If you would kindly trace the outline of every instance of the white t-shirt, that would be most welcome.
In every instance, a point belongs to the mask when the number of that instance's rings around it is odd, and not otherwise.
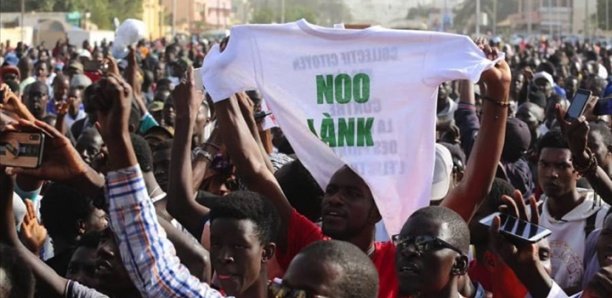
[[[577,287],[580,287],[585,268],[583,262],[585,251],[585,242],[587,238],[585,234],[586,219],[590,216],[596,213],[595,228],[601,228],[608,210],[609,206],[598,198],[594,199],[594,192],[583,189],[578,189],[579,193],[587,196],[583,202],[568,213],[560,220],[555,219],[549,214],[547,198],[544,194],[542,197],[544,203],[542,213],[540,219],[540,225],[550,229],[552,233],[549,239],[551,249],[552,277],[559,286],[565,289]]]
[[[227,48],[222,53],[216,45],[207,53],[201,73],[205,87],[215,102],[228,98],[237,92],[255,89],[260,91],[299,158],[324,190],[334,173],[346,163],[362,177],[370,187],[389,233],[398,233],[408,216],[415,210],[429,204],[433,172],[437,89],[442,82],[460,79],[478,80],[482,71],[494,66],[467,36],[423,31],[394,30],[376,27],[359,30],[320,27],[301,20],[293,23],[265,25],[245,25],[233,27]]]

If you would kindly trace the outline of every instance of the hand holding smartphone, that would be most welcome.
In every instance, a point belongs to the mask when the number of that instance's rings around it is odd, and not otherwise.
[[[11,131],[0,133],[0,165],[13,167],[30,168],[38,168],[42,162],[43,151],[45,136],[43,133],[37,132],[17,132]]]
[[[585,111],[588,102],[591,96],[591,91],[582,89],[578,89],[565,115],[565,120],[569,121],[574,120],[582,116]]]
[[[480,220],[479,223],[488,227],[491,227],[495,216],[500,216],[500,233],[510,238],[510,240],[523,243],[535,243],[547,237],[551,234],[551,231],[543,227],[509,215],[496,212]]]

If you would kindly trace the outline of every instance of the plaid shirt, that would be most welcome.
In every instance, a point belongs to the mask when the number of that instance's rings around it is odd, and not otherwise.
[[[109,202],[110,223],[118,244],[123,263],[133,282],[143,297],[223,297],[223,295],[206,284],[201,282],[195,277],[180,263],[173,245],[167,238],[165,231],[158,223],[154,207],[148,195],[141,171],[138,165],[107,173],[106,197]]]

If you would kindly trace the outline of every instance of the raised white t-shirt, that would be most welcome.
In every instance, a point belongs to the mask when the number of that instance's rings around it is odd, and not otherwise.
[[[362,177],[370,187],[389,233],[398,233],[408,216],[415,210],[429,204],[433,174],[437,87],[442,82],[461,79],[478,80],[482,71],[494,65],[467,36],[423,31],[395,30],[375,27],[359,30],[320,27],[301,20],[293,23],[265,25],[243,25],[233,27],[227,47],[221,53],[218,46],[213,47],[206,56],[201,73],[205,88],[215,102],[228,98],[237,92],[255,89],[260,91],[299,158],[324,190],[334,172],[344,165],[348,165]]]

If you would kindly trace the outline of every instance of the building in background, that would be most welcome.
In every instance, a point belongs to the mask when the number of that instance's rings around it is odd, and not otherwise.
[[[165,31],[164,24],[164,10],[168,8],[163,7],[160,0],[143,0],[143,6],[142,21],[145,23],[147,30],[150,39],[156,39],[164,36]]]

